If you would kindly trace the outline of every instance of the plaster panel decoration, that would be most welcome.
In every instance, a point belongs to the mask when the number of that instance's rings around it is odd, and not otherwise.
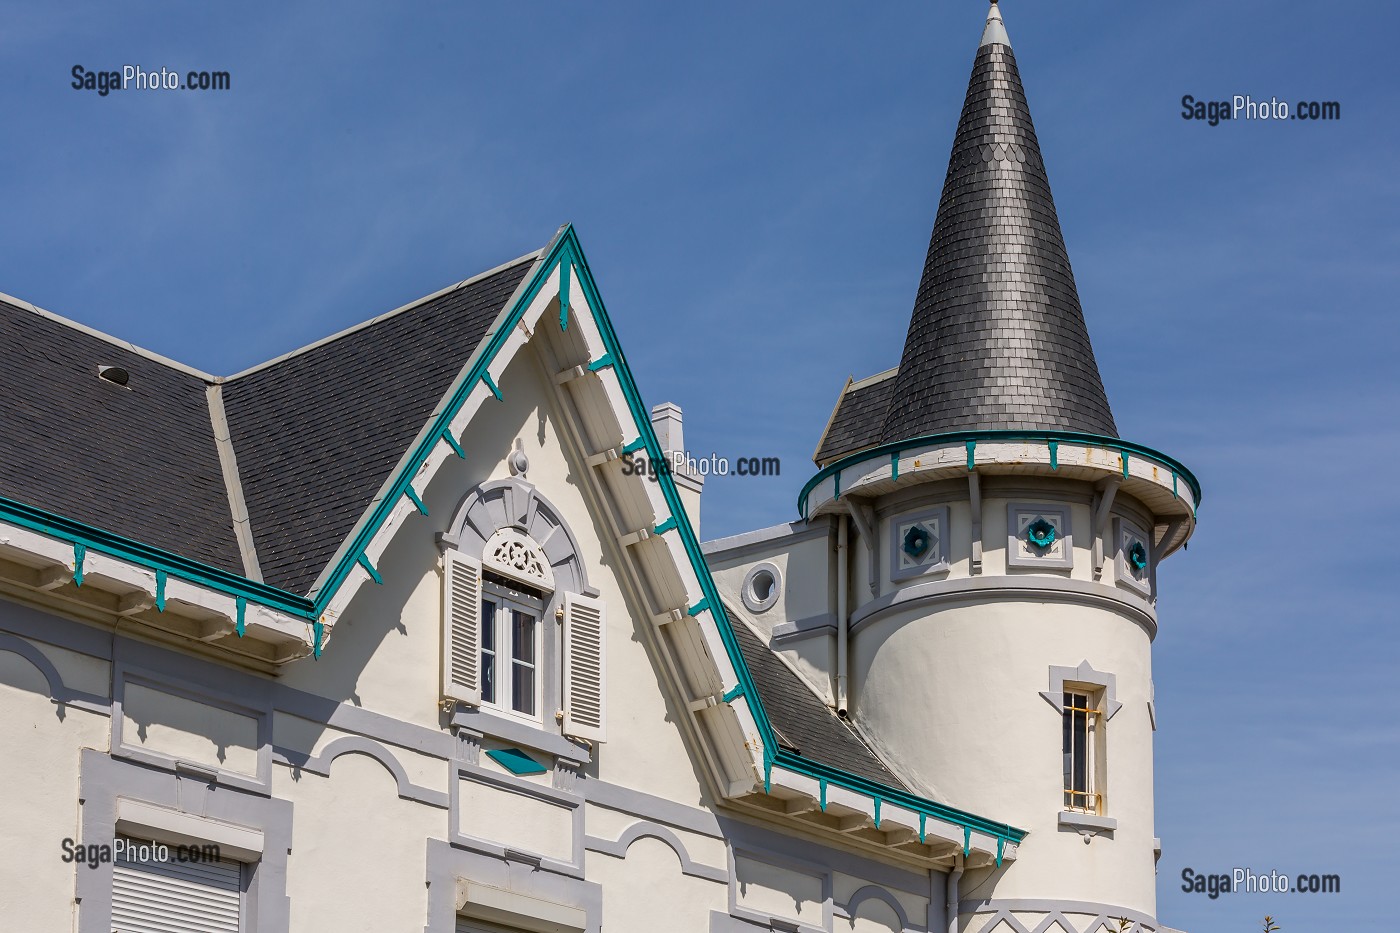
[[[485,568],[535,588],[547,591],[582,593],[589,592],[586,570],[575,539],[560,511],[532,485],[519,476],[482,484],[465,497],[440,541],[442,548],[453,548],[470,555],[480,555]]]
[[[540,548],[528,535],[514,527],[506,527],[495,532],[485,545],[482,560],[484,568],[494,571],[506,577],[547,592],[554,590],[554,575]]]
[[[1116,519],[1117,561],[1116,579],[1119,584],[1146,595],[1151,595],[1151,537],[1133,522],[1121,517]]]
[[[1024,567],[1042,569],[1067,569],[1072,567],[1073,549],[1068,506],[1031,503],[1012,503],[1008,508],[1008,530],[1007,561],[1008,567]]]
[[[891,558],[891,579],[897,580],[949,570],[949,560],[947,547],[948,507],[941,507],[894,517],[891,522],[890,554]]]

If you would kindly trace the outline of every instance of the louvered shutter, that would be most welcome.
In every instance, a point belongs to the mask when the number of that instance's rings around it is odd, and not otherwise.
[[[475,705],[481,703],[480,663],[481,565],[479,561],[457,551],[449,550],[444,555],[443,644],[443,672],[442,693],[444,697]]]
[[[604,692],[605,662],[604,641],[605,619],[603,602],[595,598],[567,592],[565,596],[564,645],[563,671],[564,677],[564,717],[563,731],[568,735],[597,742],[605,741],[605,711]]]
[[[116,933],[239,933],[242,883],[242,864],[234,861],[182,862],[174,861],[174,846],[170,846],[171,860],[167,862],[137,862],[119,858],[114,863],[110,929]]]

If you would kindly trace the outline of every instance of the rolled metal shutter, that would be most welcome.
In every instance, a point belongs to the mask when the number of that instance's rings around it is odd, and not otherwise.
[[[111,925],[112,933],[239,933],[242,880],[242,864],[234,861],[186,862],[174,861],[172,848],[172,860],[167,862],[137,862],[118,859],[114,862]]]

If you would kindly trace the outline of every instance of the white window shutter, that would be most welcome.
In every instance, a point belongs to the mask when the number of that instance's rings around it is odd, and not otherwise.
[[[482,582],[481,563],[475,559],[454,550],[444,552],[443,646],[443,669],[442,692],[444,697],[475,705],[481,703],[480,664],[480,627]]]
[[[565,614],[563,640],[564,714],[563,730],[565,734],[595,742],[605,742],[605,701],[604,697],[605,655],[604,644],[605,622],[604,604],[600,599],[567,592],[564,599]]]

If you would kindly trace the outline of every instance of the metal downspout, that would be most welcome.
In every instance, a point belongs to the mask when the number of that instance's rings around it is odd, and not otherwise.
[[[837,518],[837,589],[836,608],[837,630],[836,697],[836,713],[843,718],[848,714],[847,670],[848,664],[848,554],[848,532],[847,515],[841,513]]]

